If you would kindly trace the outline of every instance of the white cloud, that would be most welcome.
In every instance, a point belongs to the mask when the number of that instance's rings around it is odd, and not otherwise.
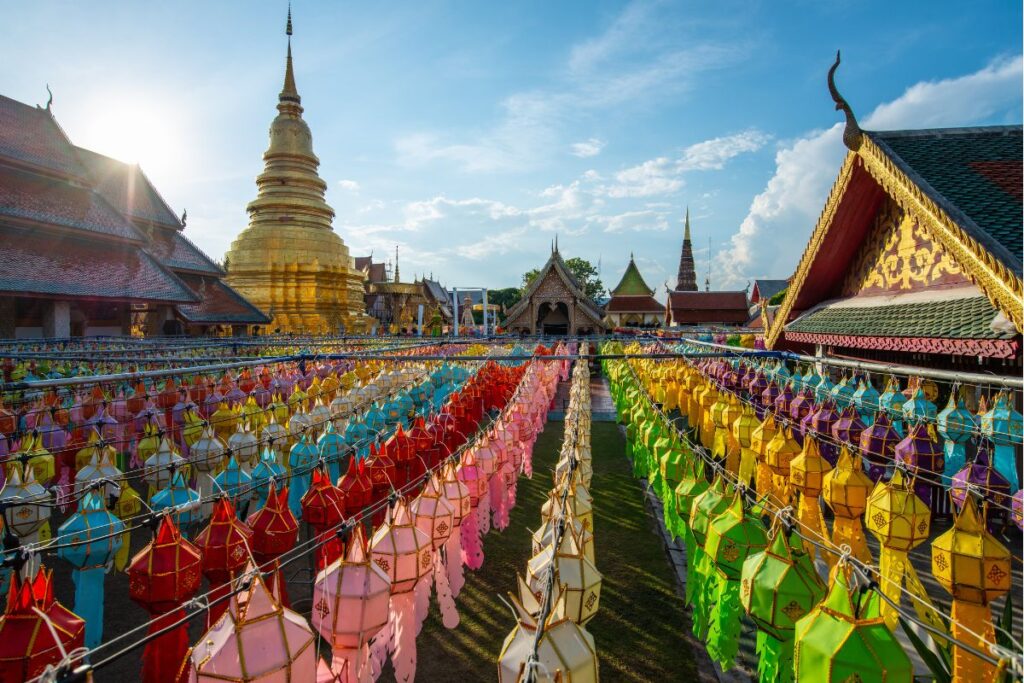
[[[601,153],[606,144],[605,142],[597,138],[592,137],[585,141],[575,143],[571,145],[571,154],[578,157],[585,158],[594,157]]]
[[[338,186],[345,190],[352,192],[358,192],[360,188],[360,185],[357,181],[349,179],[343,179],[338,181]]]
[[[629,231],[637,232],[650,231],[666,231],[669,226],[667,213],[650,210],[635,210],[609,216],[597,216],[592,220],[604,226],[603,231],[607,233],[615,233]]]
[[[747,215],[725,249],[716,255],[716,278],[725,286],[740,286],[753,277],[786,277],[792,273],[818,218],[846,151],[842,143],[842,124],[838,123],[827,130],[810,132],[779,148],[776,155],[776,170],[763,191],[754,198]],[[860,123],[868,131],[969,125],[1000,118],[1019,121],[1023,70],[1021,57],[997,60],[977,72],[956,78],[914,84],[894,101],[881,104]]]
[[[771,137],[756,129],[751,129],[735,134],[713,138],[686,147],[678,158],[659,157],[625,169],[615,174],[615,183],[598,188],[598,192],[612,198],[633,198],[672,194],[685,186],[682,177],[685,173],[699,171],[722,170],[728,161],[742,154],[760,150]]]

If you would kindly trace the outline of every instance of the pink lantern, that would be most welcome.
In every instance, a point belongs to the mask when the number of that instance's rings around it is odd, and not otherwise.
[[[441,481],[446,499],[453,511],[453,518],[452,531],[444,545],[444,556],[449,559],[447,563],[449,582],[453,597],[457,597],[464,585],[463,556],[461,527],[463,520],[472,515],[471,501],[468,487],[458,479],[454,464],[448,462],[441,471]]]
[[[418,497],[414,499],[410,505],[410,509],[415,525],[431,539],[434,551],[432,569],[434,582],[442,615],[442,620],[446,628],[455,628],[459,623],[459,617],[450,588],[447,565],[449,559],[444,552],[445,543],[452,534],[454,513],[452,507],[448,502],[442,486],[436,476],[432,476]],[[455,561],[461,562],[461,556],[456,556]]]
[[[352,683],[365,678],[365,669],[369,663],[369,641],[388,623],[391,586],[388,574],[375,563],[370,561],[361,525],[357,525],[351,536],[346,557],[334,562],[318,574],[314,588],[312,622],[321,635],[332,644],[333,656],[331,668],[343,683]]]
[[[474,451],[470,450],[463,453],[460,463],[456,469],[457,478],[464,483],[469,491],[472,510],[470,514],[464,517],[460,530],[462,538],[462,556],[464,564],[471,569],[476,570],[482,566],[484,559],[482,536],[489,528],[489,497],[486,478],[478,465]]]
[[[371,543],[371,555],[373,562],[391,578],[391,590],[389,619],[385,633],[377,637],[371,649],[377,672],[381,668],[387,655],[391,656],[397,679],[410,681],[415,678],[417,653],[415,639],[425,617],[429,603],[430,580],[426,580],[433,566],[433,549],[431,537],[415,526],[404,499],[400,499],[390,511],[390,519],[374,533]]]
[[[225,681],[258,681],[262,683],[282,683],[317,680],[318,662],[314,635],[304,616],[283,607],[257,573],[248,590],[239,594],[232,606],[200,640],[185,661],[189,683],[221,683]]]

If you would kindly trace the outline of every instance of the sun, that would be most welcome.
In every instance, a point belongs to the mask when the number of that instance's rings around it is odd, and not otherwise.
[[[181,140],[179,134],[179,126],[172,116],[169,108],[161,108],[147,101],[132,100],[111,106],[109,102],[97,111],[92,111],[74,140],[80,146],[128,163],[138,164],[149,174],[161,175],[175,171],[182,156]]]

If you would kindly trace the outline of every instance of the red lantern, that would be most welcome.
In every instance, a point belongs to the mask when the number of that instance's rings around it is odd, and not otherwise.
[[[358,514],[373,502],[373,485],[366,473],[364,461],[352,456],[349,461],[349,467],[347,472],[338,482],[338,487],[344,497],[346,505],[346,514],[350,516]]]
[[[312,472],[311,484],[301,501],[303,519],[311,526],[323,544],[318,544],[316,552],[316,566],[319,571],[340,557],[343,551],[343,547],[335,532],[342,522],[346,513],[344,496],[340,490],[331,484],[329,475],[318,466]]]
[[[154,539],[133,558],[127,570],[130,597],[152,616],[148,632],[153,635],[185,617],[181,605],[195,595],[200,584],[201,558],[199,550],[183,536],[170,515],[164,515],[161,519]],[[141,680],[145,683],[159,683],[175,680],[181,662],[188,650],[187,628],[183,624],[148,642],[144,651]]]
[[[253,532],[250,528],[237,519],[234,506],[226,496],[215,503],[209,524],[196,536],[195,544],[202,554],[201,570],[211,584],[210,602],[212,603],[229,592],[231,579],[245,568],[250,556],[247,548]],[[228,600],[211,605],[207,615],[207,628],[211,627],[226,609]]]
[[[41,568],[33,581],[22,580],[18,572],[14,572],[5,613],[0,618],[0,683],[17,683],[34,679],[42,674],[46,667],[60,663],[66,654],[84,646],[85,622],[56,601],[53,595],[51,572]],[[53,626],[52,632],[46,621]]]
[[[252,530],[252,548],[255,558],[261,569],[265,572],[269,569],[272,573],[267,582],[268,587],[279,596],[283,605],[290,606],[279,568],[278,558],[283,554],[293,549],[297,541],[298,533],[298,522],[287,504],[287,486],[279,492],[271,479],[266,503],[263,507],[249,516],[247,523]]]

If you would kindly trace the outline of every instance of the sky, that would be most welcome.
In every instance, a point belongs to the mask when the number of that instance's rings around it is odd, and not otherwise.
[[[744,289],[753,278],[787,278],[795,268],[844,157],[840,120],[826,89],[826,74],[838,48],[843,50],[837,83],[866,130],[1021,123],[1022,113],[1021,3],[1002,0],[901,2],[856,0],[581,1],[449,2],[436,0],[378,3],[293,1],[295,76],[335,216],[334,227],[354,254],[392,260],[398,244],[402,279],[431,274],[449,287],[517,287],[523,273],[544,263],[556,234],[563,257],[581,256],[599,265],[605,286],[614,287],[633,253],[643,276],[660,294],[676,280],[685,211],[689,207],[699,281],[710,273],[712,289]],[[0,0],[4,19],[0,47],[0,93],[24,102],[44,104],[50,84],[55,116],[75,144],[140,165],[176,213],[188,210],[187,236],[219,261],[246,222],[285,69],[285,1],[72,2]]]

